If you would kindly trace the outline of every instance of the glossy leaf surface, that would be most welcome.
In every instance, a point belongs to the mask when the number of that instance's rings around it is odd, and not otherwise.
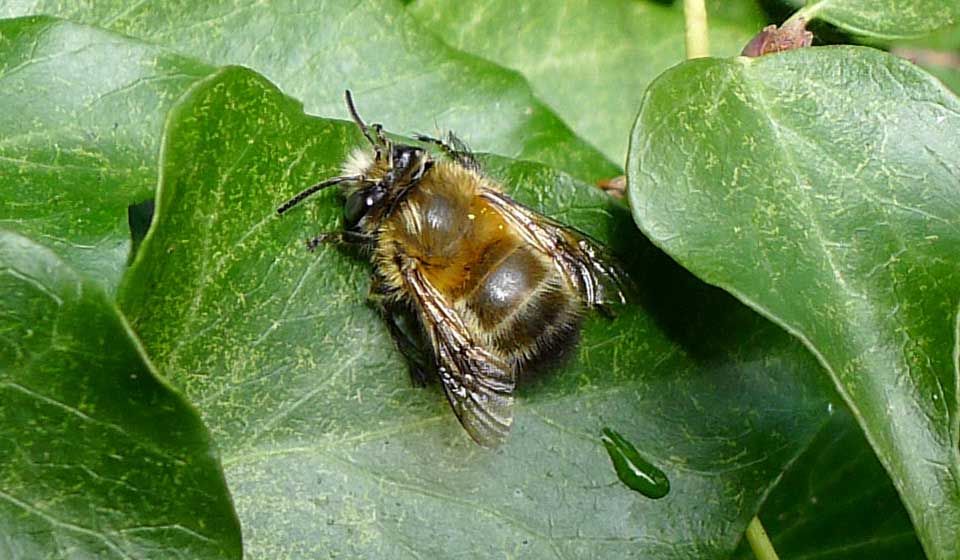
[[[953,0],[810,0],[805,3],[800,0],[790,0],[795,5],[804,5],[804,10],[817,17],[822,18],[848,31],[863,35],[881,37],[907,37],[921,35],[957,23],[960,19],[960,4]]]
[[[127,206],[151,197],[156,178],[159,137],[166,111],[191,84],[211,70],[207,66],[170,54],[162,49],[89,27],[42,17],[0,21],[0,227],[21,232],[51,247],[76,269],[99,281],[110,293],[115,289],[129,257],[130,237],[127,225]]]
[[[759,515],[780,558],[800,558],[814,556],[828,560],[859,560],[865,558],[880,560],[923,559],[925,555],[907,514],[896,491],[852,415],[838,406],[833,416],[800,457],[793,463],[766,500]],[[743,540],[734,558],[740,560],[755,560],[755,555]]]
[[[545,101],[581,136],[599,148],[611,160],[623,166],[631,127],[644,91],[656,76],[685,58],[683,11],[652,2],[631,0],[535,2],[518,4],[509,0],[488,0],[477,2],[459,2],[455,0],[419,0],[410,6],[414,14],[448,44],[517,71],[527,78],[537,96]],[[719,56],[735,55],[759,28],[757,20],[735,21],[719,18],[711,20],[710,33],[711,51]]]
[[[954,558],[960,549],[960,461],[958,457],[958,401],[957,328],[960,279],[955,257],[960,253],[960,141],[955,132],[960,124],[960,101],[933,78],[908,63],[881,52],[862,48],[819,48],[754,59],[708,60],[687,63],[662,76],[648,92],[634,132],[628,169],[630,198],[637,223],[656,244],[701,278],[723,288],[796,335],[818,356],[854,413],[903,498],[930,558]]]
[[[408,134],[456,130],[473,149],[542,162],[589,181],[618,174],[622,164],[613,164],[571,132],[561,120],[534,97],[524,80],[515,73],[448,47],[404,11],[401,3],[391,0],[356,2],[299,0],[141,3],[133,5],[125,1],[88,2],[47,0],[15,0],[0,9],[0,16],[47,13],[106,28],[215,65],[240,64],[259,71],[292,96],[302,100],[308,113],[345,119],[349,116],[343,102],[343,91],[351,88],[366,119],[387,124],[389,129]]]
[[[134,337],[100,287],[80,277],[50,251],[14,233],[0,230],[0,457],[0,556],[12,559],[57,558],[97,558],[108,559],[157,558],[223,559],[240,557],[240,529],[209,436],[195,411],[176,393],[159,380]]]

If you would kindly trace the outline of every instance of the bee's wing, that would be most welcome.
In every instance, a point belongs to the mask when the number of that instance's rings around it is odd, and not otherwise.
[[[604,308],[608,303],[626,303],[627,287],[631,285],[626,273],[602,246],[588,236],[522,205],[502,193],[486,188],[481,195],[495,207],[507,221],[513,225],[525,241],[540,249],[544,253],[551,256],[561,272],[573,282],[588,306]]]
[[[470,436],[479,444],[486,447],[494,447],[500,444],[509,432],[512,421],[512,408],[515,379],[511,366],[496,353],[475,342],[461,316],[445,302],[443,297],[417,269],[404,272],[405,278],[412,291],[423,316],[422,324],[431,341],[437,363],[437,369],[445,393],[458,419]]]

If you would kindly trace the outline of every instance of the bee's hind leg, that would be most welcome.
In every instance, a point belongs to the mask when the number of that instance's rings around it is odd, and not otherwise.
[[[416,139],[421,142],[433,144],[439,147],[442,152],[448,157],[454,161],[465,167],[476,171],[480,171],[480,166],[473,154],[465,144],[456,136],[452,133],[448,133],[446,140],[436,138],[422,134],[415,135]]]
[[[425,387],[429,381],[436,378],[434,360],[422,331],[419,321],[413,312],[405,305],[388,298],[384,284],[375,277],[367,299],[380,311],[385,320],[390,334],[398,349],[407,361],[411,380],[415,386]]]

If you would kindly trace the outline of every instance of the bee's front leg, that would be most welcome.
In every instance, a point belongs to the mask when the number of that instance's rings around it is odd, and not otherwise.
[[[338,245],[371,245],[375,240],[374,236],[360,232],[348,230],[323,233],[313,238],[306,240],[307,249],[312,252],[322,244],[327,243]]]

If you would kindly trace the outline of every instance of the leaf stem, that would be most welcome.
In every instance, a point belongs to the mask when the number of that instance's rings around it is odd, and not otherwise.
[[[685,33],[686,45],[686,54],[688,59],[704,57],[709,56],[709,44],[707,14],[704,0],[684,0]]]
[[[798,10],[784,22],[784,26],[797,20],[802,19],[807,22],[811,21],[831,0],[819,0],[817,1],[808,3],[802,8]]]
[[[748,525],[746,532],[747,539],[755,556],[759,560],[780,560],[769,538],[758,517],[755,516]]]

